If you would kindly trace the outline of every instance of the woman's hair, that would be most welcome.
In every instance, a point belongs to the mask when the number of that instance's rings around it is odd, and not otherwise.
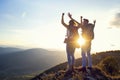
[[[69,23],[69,25],[77,26],[78,25],[74,20],[70,20]]]
[[[75,24],[74,20],[70,20],[69,23],[69,25],[75,25]]]

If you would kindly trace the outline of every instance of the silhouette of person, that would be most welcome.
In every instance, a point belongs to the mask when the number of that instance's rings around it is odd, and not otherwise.
[[[83,19],[84,20],[82,23],[82,16],[81,17],[81,24],[78,22],[74,19],[72,17],[70,13],[69,12],[70,16],[68,16],[72,19],[70,20],[73,20],[79,24],[81,25],[78,26],[82,28],[82,36],[85,41],[85,44],[81,46],[81,50],[82,60],[82,70],[83,72],[86,71],[87,61],[88,63],[88,69],[92,69],[92,60],[90,52],[91,50],[91,43],[94,38],[94,29],[96,21],[93,22],[93,24],[88,22],[90,21],[87,19]],[[87,53],[87,57],[86,55]]]
[[[88,19],[84,19],[83,23],[82,32],[82,37],[84,38],[85,42],[85,43],[86,44],[82,45],[81,49],[82,53],[81,51],[82,57],[82,65],[83,71],[86,71],[87,61],[88,63],[88,69],[92,69],[92,60],[90,50],[91,52],[91,45],[92,41],[94,38],[94,29],[96,21],[93,21],[93,25],[91,22],[90,24]],[[87,57],[86,55],[87,53]]]
[[[66,42],[66,50],[68,62],[68,68],[67,72],[70,73],[74,71],[74,64],[75,60],[74,53],[76,48],[79,48],[79,44],[77,42],[78,38],[79,40],[79,36],[78,29],[81,27],[79,27],[75,24],[74,20],[70,20],[69,23],[70,24],[66,24],[64,21],[64,13],[62,13],[62,17],[61,22],[66,29],[67,29],[67,33],[66,37],[64,41],[65,44]],[[69,14],[68,15],[69,17]]]

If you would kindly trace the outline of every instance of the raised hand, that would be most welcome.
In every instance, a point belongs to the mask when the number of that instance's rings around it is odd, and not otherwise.
[[[72,16],[69,12],[68,15],[71,19],[72,17]]]
[[[96,21],[96,20],[94,20],[93,22],[95,25]]]
[[[63,17],[65,13],[62,13],[62,15]]]
[[[80,16],[81,20],[83,17],[84,16]]]
[[[81,24],[83,23],[82,19],[83,17],[84,16],[80,16],[80,20]]]

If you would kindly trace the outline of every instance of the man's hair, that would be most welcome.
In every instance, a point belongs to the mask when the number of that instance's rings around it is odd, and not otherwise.
[[[87,19],[83,19],[84,21],[89,22],[89,20]]]

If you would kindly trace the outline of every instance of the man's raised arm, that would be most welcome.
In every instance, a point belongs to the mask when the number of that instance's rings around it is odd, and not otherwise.
[[[93,24],[95,28],[96,20],[93,21],[94,24]]]
[[[74,20],[77,24],[81,24],[79,22],[72,18],[72,16],[69,12],[68,14],[69,18],[72,20]]]
[[[75,21],[78,25],[80,28],[82,25],[82,23],[79,23],[79,22],[72,18],[72,16],[69,12],[68,15],[70,19]],[[82,19],[82,17],[80,18]],[[82,22],[82,20],[80,21]]]

